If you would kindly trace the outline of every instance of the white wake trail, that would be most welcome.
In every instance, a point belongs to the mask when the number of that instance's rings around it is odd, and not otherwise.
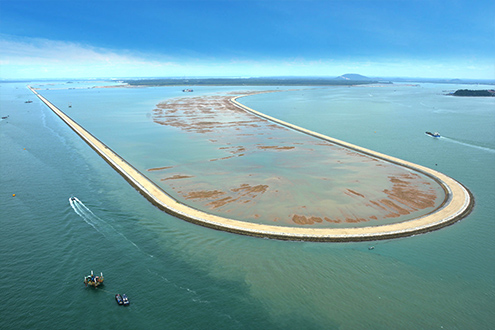
[[[465,146],[492,153],[495,153],[495,149],[490,148],[464,142],[454,139],[442,136],[441,138],[447,141]]]
[[[71,206],[74,210],[85,222],[91,226],[100,233],[106,237],[110,238],[116,234],[120,235],[124,240],[133,245],[136,249],[152,258],[153,256],[148,254],[138,247],[139,246],[129,239],[123,234],[116,229],[110,224],[97,216],[85,205],[80,200],[75,197],[71,197],[69,200]]]
[[[79,215],[86,223],[92,227],[97,231],[103,235],[106,236],[98,227],[98,224],[94,221],[95,215],[76,198],[72,196],[69,200],[70,205],[77,215]]]

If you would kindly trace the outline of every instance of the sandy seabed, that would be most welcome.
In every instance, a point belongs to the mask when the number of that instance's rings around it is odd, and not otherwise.
[[[336,145],[327,140],[300,135],[282,125],[248,112],[231,102],[231,95],[214,95],[208,96],[174,98],[161,103],[153,111],[153,119],[156,123],[185,131],[208,141],[225,153],[224,157],[208,159],[211,161],[223,161],[221,175],[213,175],[210,184],[204,184],[204,180],[193,179],[208,176],[202,168],[186,168],[181,165],[155,167],[147,170],[163,172],[160,181],[168,181],[167,191],[172,189],[195,207],[214,211],[220,215],[226,215],[257,223],[275,222],[279,225],[324,227],[353,226],[360,223],[381,224],[388,222],[408,220],[407,216],[422,210],[428,213],[441,206],[446,198],[444,190],[435,180],[420,173],[415,173],[386,161]],[[304,200],[299,196],[301,188],[290,183],[296,178],[304,180],[312,194],[319,199]],[[371,183],[355,184],[356,178],[354,167],[368,172],[369,176],[378,177]],[[242,164],[255,164],[246,171],[240,171],[230,159],[242,156]],[[281,174],[278,167],[264,165],[279,162],[281,158],[285,161],[279,166],[292,169],[288,174]],[[320,184],[323,180],[339,185],[336,192],[329,193],[327,184]],[[265,176],[249,171],[252,167],[267,167]],[[311,175],[298,169],[303,163],[311,163]],[[278,212],[269,212],[272,207]],[[253,92],[243,92],[244,96]],[[321,200],[325,200],[326,205],[322,205]]]

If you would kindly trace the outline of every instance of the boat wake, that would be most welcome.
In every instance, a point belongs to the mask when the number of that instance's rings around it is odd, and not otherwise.
[[[491,153],[495,153],[495,149],[490,148],[464,142],[454,139],[446,137],[442,137],[442,139],[450,142],[477,149],[480,150],[486,151]]]
[[[75,212],[78,215],[89,225],[104,236],[106,236],[104,232],[101,231],[99,227],[100,227],[99,222],[102,220],[95,215],[94,215],[92,211],[83,204],[80,200],[75,197],[71,197],[70,199],[69,197],[69,202],[72,208]]]
[[[78,198],[74,197],[70,197],[69,202],[72,208],[75,212],[78,215],[89,225],[101,234],[107,238],[111,239],[116,234],[122,237],[124,240],[133,245],[136,249],[152,258],[153,256],[148,254],[139,248],[139,246],[129,239],[123,234],[116,229],[110,224],[97,216],[82,202]]]
[[[66,146],[67,144],[67,142],[65,138],[55,130],[49,126],[46,119],[46,115],[45,111],[47,111],[46,109],[42,109],[41,112],[41,121],[43,125],[43,127],[50,131],[51,135],[52,134],[58,139]]]
[[[138,250],[145,255],[151,258],[155,258],[153,256],[143,251],[132,241],[110,224],[93,213],[85,204],[75,197],[70,197],[69,200],[70,205],[76,214],[81,217],[84,221],[86,223],[108,239],[118,244],[116,240],[123,241],[119,238],[123,238],[127,242],[133,245]],[[166,283],[174,287],[176,290],[181,291],[192,301],[199,304],[207,304],[211,303],[196,291],[188,287],[172,281],[159,272],[146,267],[146,270],[151,274],[157,277],[157,279]],[[105,290],[98,286],[98,290],[113,294],[115,294]],[[155,264],[153,262],[149,262],[150,267]]]

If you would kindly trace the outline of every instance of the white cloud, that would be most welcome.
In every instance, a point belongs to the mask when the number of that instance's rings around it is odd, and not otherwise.
[[[403,59],[340,59],[324,58],[320,59],[288,58],[275,60],[241,59],[220,60],[184,58],[174,59],[162,54],[146,54],[128,51],[118,51],[77,43],[35,38],[20,38],[0,34],[0,78],[7,79],[114,77],[200,76],[277,76],[288,75],[311,76],[336,76],[346,73],[357,73],[369,76],[444,78],[474,78],[495,79],[495,66],[491,61],[469,60],[432,61]]]
[[[110,76],[119,75],[123,76],[138,75],[148,75],[176,67],[182,67],[178,64],[165,59],[163,55],[160,60],[151,59],[125,52],[120,53],[113,50],[75,43],[37,38],[22,38],[0,35],[0,64],[2,68],[0,72],[0,78],[38,78],[79,77]]]
[[[6,38],[0,35],[0,57],[5,65],[6,64],[67,63],[81,64],[102,63],[124,63],[142,62],[142,60],[136,57],[117,54],[117,53],[110,50],[69,42],[56,41],[47,39],[33,38]]]

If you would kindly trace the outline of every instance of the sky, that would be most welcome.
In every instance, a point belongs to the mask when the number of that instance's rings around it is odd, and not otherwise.
[[[220,1],[196,0],[0,0],[0,79],[69,78],[178,77],[220,76],[225,77],[292,76],[314,76],[331,77],[351,72],[373,77],[409,77],[477,79],[495,79],[495,0],[226,0]]]

